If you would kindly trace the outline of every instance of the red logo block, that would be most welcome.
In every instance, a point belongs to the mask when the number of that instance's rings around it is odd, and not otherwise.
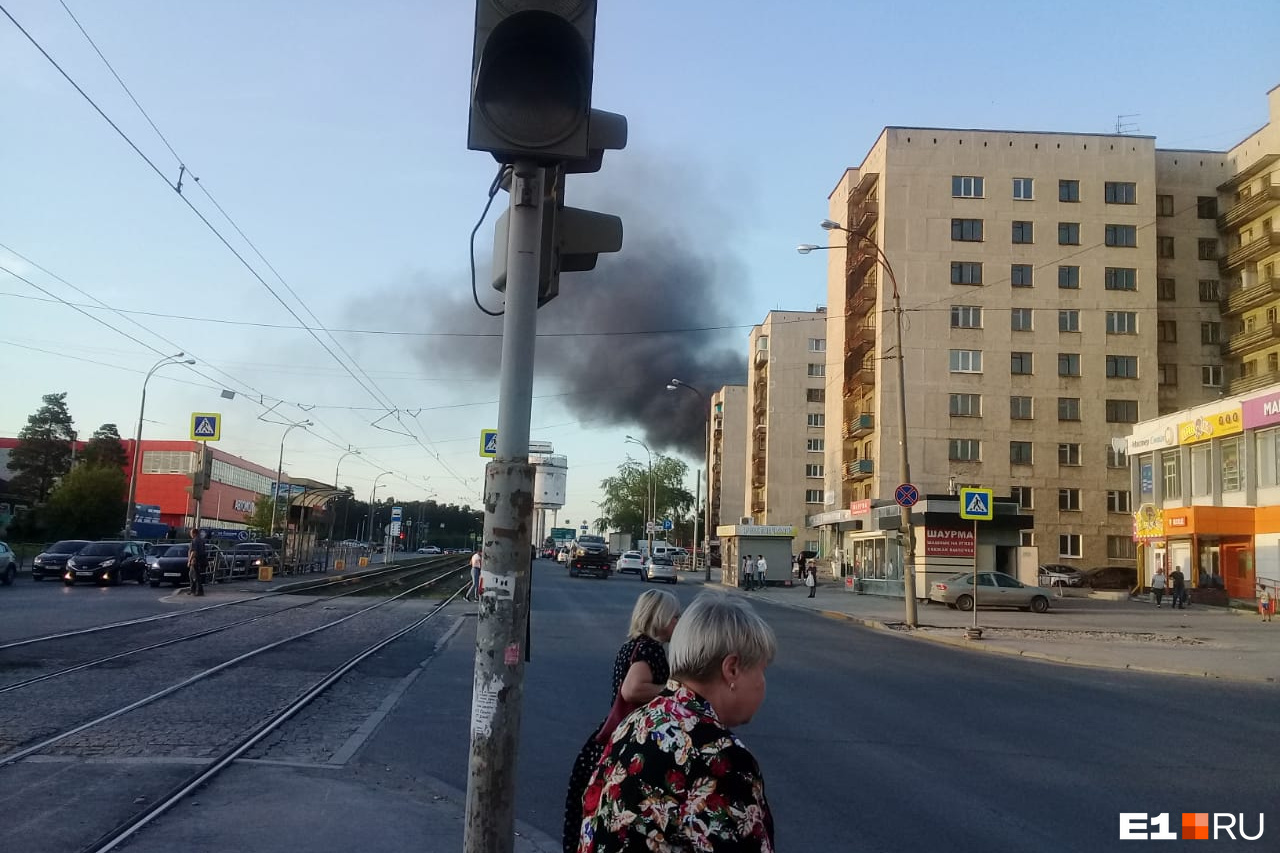
[[[1182,813],[1182,840],[1209,840],[1209,813]]]

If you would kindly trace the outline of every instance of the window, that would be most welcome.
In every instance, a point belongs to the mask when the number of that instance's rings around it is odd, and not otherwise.
[[[1079,223],[1073,222],[1059,222],[1058,227],[1058,243],[1061,245],[1080,245],[1080,227]]]
[[[1080,558],[1082,553],[1081,548],[1081,534],[1060,534],[1058,538],[1059,542],[1059,558]]]
[[[1080,270],[1078,266],[1070,265],[1058,266],[1058,287],[1061,289],[1079,289],[1080,285]]]
[[[1160,342],[1172,343],[1177,341],[1176,326],[1176,321],[1172,320],[1157,320],[1157,341]]]
[[[1033,418],[1033,398],[1029,396],[1010,396],[1010,418],[1014,420],[1028,420]]]
[[[825,414],[821,413],[807,413],[807,426],[811,428],[820,428],[825,426]]]
[[[1136,560],[1136,544],[1131,537],[1118,535],[1107,535],[1107,555],[1108,559],[1131,560]]]
[[[1059,329],[1060,332],[1080,332],[1079,319],[1079,311],[1075,309],[1063,309],[1058,311]]]
[[[1118,450],[1108,444],[1106,451],[1107,467],[1111,469],[1121,469],[1128,468],[1127,451],[1123,450]]]
[[[194,462],[195,454],[188,451],[152,451],[144,450],[141,463],[141,473],[146,474],[190,474],[194,469]]]
[[[1222,492],[1232,492],[1241,491],[1244,487],[1244,481],[1241,468],[1241,441],[1239,437],[1222,440],[1220,447],[1220,457],[1222,473],[1221,478]]]
[[[1058,421],[1080,421],[1080,398],[1064,397],[1058,397]]]
[[[1032,308],[1012,308],[1010,312],[1011,326],[1011,331],[1033,331],[1033,326],[1032,322],[1033,314]]]
[[[967,219],[953,218],[951,221],[952,241],[980,242],[983,240],[983,219]]]
[[[805,464],[805,474],[806,478],[822,478],[824,475],[824,464]]]
[[[810,388],[806,390],[806,403],[825,403],[825,389],[819,388]]]
[[[1081,460],[1080,445],[1077,443],[1059,443],[1058,448],[1058,460],[1060,466],[1071,467],[1077,467],[1081,465]]]
[[[976,439],[949,439],[949,461],[980,461],[981,457],[980,450],[981,442]]]
[[[1201,367],[1202,373],[1202,385],[1206,387],[1221,387],[1223,383],[1223,368],[1219,365],[1205,365]]]
[[[1218,322],[1201,322],[1201,343],[1205,345],[1220,344],[1221,330],[1221,324]]]
[[[825,448],[825,440],[820,438],[808,438],[806,441],[806,448],[807,452],[824,452]]]
[[[1221,297],[1220,284],[1219,280],[1202,280],[1198,281],[1199,297],[1200,302],[1219,302]]]
[[[825,377],[825,363],[808,363],[807,375],[810,377]]]
[[[958,198],[983,198],[983,178],[975,176],[952,176],[952,196]]]
[[[808,351],[814,353],[822,353],[826,352],[826,340],[823,338],[816,338],[812,339],[808,339]]]
[[[1177,364],[1163,363],[1158,365],[1158,385],[1163,386],[1175,386],[1178,384],[1177,379]]]
[[[982,351],[974,350],[952,349],[949,353],[949,359],[950,373],[982,373]]]
[[[1065,180],[1059,180],[1059,201],[1064,202],[1075,203],[1080,201],[1079,184],[1078,180]]]
[[[1106,333],[1113,335],[1134,335],[1138,333],[1137,324],[1137,313],[1129,311],[1106,311]]]
[[[1197,217],[1200,219],[1216,219],[1218,210],[1218,205],[1217,198],[1213,196],[1201,196],[1197,198]]]
[[[1107,247],[1127,247],[1131,248],[1137,246],[1136,235],[1136,225],[1106,224],[1104,228],[1104,242]]]
[[[1104,201],[1108,204],[1136,204],[1136,184],[1131,182],[1105,182],[1104,191]]]
[[[1256,446],[1258,485],[1262,487],[1273,487],[1280,484],[1280,429],[1259,430],[1256,434]]]
[[[1032,487],[1022,486],[1014,486],[1010,488],[1010,497],[1017,503],[1019,508],[1025,510],[1034,510]]]
[[[1031,200],[1034,198],[1032,178],[1013,178],[1013,198],[1016,200]]]
[[[1117,290],[1132,291],[1136,290],[1136,268],[1122,268],[1106,267],[1104,271],[1104,286],[1106,290]]]
[[[1257,375],[1258,367],[1257,359],[1253,359],[1242,362],[1239,369],[1239,377],[1243,379],[1251,378]]]
[[[1077,353],[1058,353],[1058,375],[1066,377],[1078,377],[1081,375],[1080,370],[1080,355]]]
[[[1165,500],[1179,500],[1182,496],[1179,452],[1176,450],[1161,453],[1161,461],[1163,485],[1163,492]]]
[[[1025,264],[1011,264],[1010,279],[1012,287],[1033,287],[1033,266]]]
[[[271,495],[274,483],[273,478],[235,466],[219,459],[214,459],[212,463],[211,476],[212,480],[265,495]]]
[[[1106,419],[1107,423],[1138,423],[1138,400],[1108,399],[1105,402]]]
[[[982,308],[977,306],[951,306],[951,328],[959,328],[978,329],[982,328]]]
[[[1157,299],[1161,301],[1172,301],[1176,300],[1176,283],[1174,278],[1157,278]]]
[[[820,504],[824,503],[824,494],[822,489],[807,489],[805,492],[805,504]]]
[[[1028,441],[1010,441],[1010,463],[1014,465],[1029,465],[1033,464],[1032,451],[1032,443]]]
[[[1272,352],[1267,354],[1267,371],[1270,373],[1274,373],[1280,371],[1280,353]]]
[[[949,414],[954,417],[981,417],[981,394],[953,393],[949,395]]]
[[[1212,261],[1217,259],[1218,253],[1218,244],[1216,238],[1202,238],[1197,240],[1198,252],[1198,259]]]
[[[1080,490],[1077,488],[1061,488],[1059,491],[1059,511],[1066,511],[1077,512],[1081,510],[1080,502]]]
[[[1011,375],[1029,375],[1033,373],[1033,356],[1031,352],[1019,351],[1015,351],[1011,353]]]
[[[1033,223],[1029,221],[1014,221],[1012,224],[1012,242],[1015,244],[1029,244],[1034,242],[1033,237]]]
[[[1174,199],[1172,195],[1156,195],[1157,216],[1162,217],[1169,217],[1173,216],[1175,211],[1174,204]]]
[[[1107,508],[1109,513],[1131,513],[1131,493],[1127,490],[1109,490],[1107,493]]]
[[[982,264],[978,262],[960,262],[952,261],[951,266],[951,284],[958,284],[979,285],[983,283]]]
[[[1117,378],[1134,379],[1138,378],[1138,360],[1137,356],[1106,355],[1106,378]]]
[[[1175,245],[1173,236],[1157,236],[1157,257],[1164,259],[1171,259],[1175,257]]]
[[[759,351],[768,351],[768,336],[761,336],[757,339],[756,348]]]

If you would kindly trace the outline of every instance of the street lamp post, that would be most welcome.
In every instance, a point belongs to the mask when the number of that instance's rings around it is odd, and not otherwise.
[[[704,447],[704,468],[706,480],[705,505],[703,556],[705,572],[705,581],[709,583],[711,579],[709,552],[710,530],[710,492],[711,480],[710,463],[711,419],[710,401],[704,393],[695,387],[674,377],[665,387],[671,392],[681,387],[694,392],[708,408]],[[698,523],[697,508],[695,503],[694,525],[695,569],[696,571],[696,555],[699,542],[697,527]]]
[[[899,478],[903,485],[911,482],[907,433],[907,422],[905,396],[905,355],[902,339],[902,311],[899,288],[894,271],[887,257],[877,243],[863,232],[848,228],[834,220],[826,219],[819,224],[826,231],[838,230],[846,233],[849,239],[870,248],[875,254],[877,261],[885,270],[891,282],[897,356],[899,452]],[[900,530],[903,553],[902,563],[904,586],[905,620],[908,627],[916,627],[918,623],[914,559],[914,534],[910,507],[902,506],[900,516]],[[797,247],[802,255],[820,247],[807,244]],[[848,242],[845,246],[832,248],[851,248]]]
[[[625,438],[627,443],[633,443],[643,447],[648,455],[649,500],[646,509],[647,518],[646,523],[646,530],[648,545],[648,554],[652,558],[653,544],[653,531],[650,525],[655,524],[656,508],[656,485],[654,481],[652,461],[652,452],[646,443],[627,434]]]
[[[384,471],[376,476],[374,482],[371,492],[369,504],[368,523],[366,531],[366,535],[371,543],[373,534],[374,504],[379,480],[384,476],[390,475],[394,472]],[[388,555],[384,553],[384,563],[386,563]]]
[[[136,489],[140,466],[142,430],[145,411],[147,385],[151,377],[159,368],[169,364],[179,363],[193,365],[197,362],[193,359],[183,359],[185,353],[181,352],[161,359],[149,370],[144,379],[142,389],[139,418],[135,435],[127,501],[126,505],[124,539],[132,539],[132,528],[136,518]]]
[[[339,490],[339,474],[341,462],[350,455],[360,455],[360,451],[348,449],[338,460],[335,466],[335,474],[333,484],[335,492]],[[336,520],[337,508],[335,504],[331,511],[329,535],[328,538],[329,550],[332,551]],[[328,556],[326,556],[326,565],[328,561]],[[344,501],[344,508],[347,502]]]
[[[305,428],[314,425],[312,421],[306,420],[301,422],[290,424],[283,433],[281,440],[274,497],[272,508],[272,517],[270,534],[274,537],[276,530],[275,526],[280,497],[280,488],[282,476],[283,453],[285,441],[292,430],[299,427]],[[287,530],[288,516],[286,511],[285,526]]]

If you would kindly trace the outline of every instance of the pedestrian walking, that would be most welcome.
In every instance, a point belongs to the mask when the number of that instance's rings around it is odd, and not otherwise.
[[[749,589],[751,558],[751,554],[744,554],[741,559],[740,586],[744,589]]]
[[[208,565],[208,554],[206,544],[202,536],[202,531],[197,528],[190,528],[191,540],[188,552],[188,569],[190,584],[189,591],[192,596],[204,596],[204,591],[203,577]]]
[[[478,597],[480,589],[480,576],[482,561],[482,556],[481,552],[478,548],[470,558],[471,585],[464,595],[464,599],[470,601],[478,601]]]
[[[1151,591],[1153,599],[1157,608],[1162,607],[1162,601],[1166,587],[1166,579],[1163,568],[1158,568],[1151,582]]]
[[[583,816],[583,795],[612,735],[627,714],[658,696],[671,676],[664,644],[669,642],[680,615],[680,605],[675,596],[664,590],[647,590],[639,596],[633,608],[627,639],[616,654],[612,677],[611,712],[582,747],[573,766],[566,798],[563,838],[564,853],[575,853],[578,849]]]
[[[1187,594],[1185,584],[1185,577],[1180,567],[1175,567],[1174,571],[1169,575],[1169,583],[1171,591],[1171,607],[1178,609],[1184,609],[1187,602]]]
[[[1268,588],[1263,584],[1259,584],[1257,598],[1259,611],[1263,621],[1268,622],[1272,621],[1273,611],[1271,594]]]
[[[767,562],[765,557],[762,553],[757,560],[754,576],[754,580],[756,581],[757,587],[762,588],[766,587],[767,569]]]
[[[814,598],[816,594],[816,565],[813,560],[809,560],[807,564],[804,582],[808,589],[808,598]]]

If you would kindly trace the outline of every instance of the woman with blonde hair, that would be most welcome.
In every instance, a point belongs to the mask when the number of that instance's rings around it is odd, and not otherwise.
[[[593,733],[580,751],[574,764],[566,797],[563,846],[566,853],[574,853],[578,848],[579,833],[583,817],[583,794],[609,739],[622,717],[660,694],[669,678],[669,665],[663,644],[669,642],[681,612],[679,601],[672,593],[662,590],[647,590],[639,596],[633,608],[627,639],[617,653],[613,669],[610,714]]]

